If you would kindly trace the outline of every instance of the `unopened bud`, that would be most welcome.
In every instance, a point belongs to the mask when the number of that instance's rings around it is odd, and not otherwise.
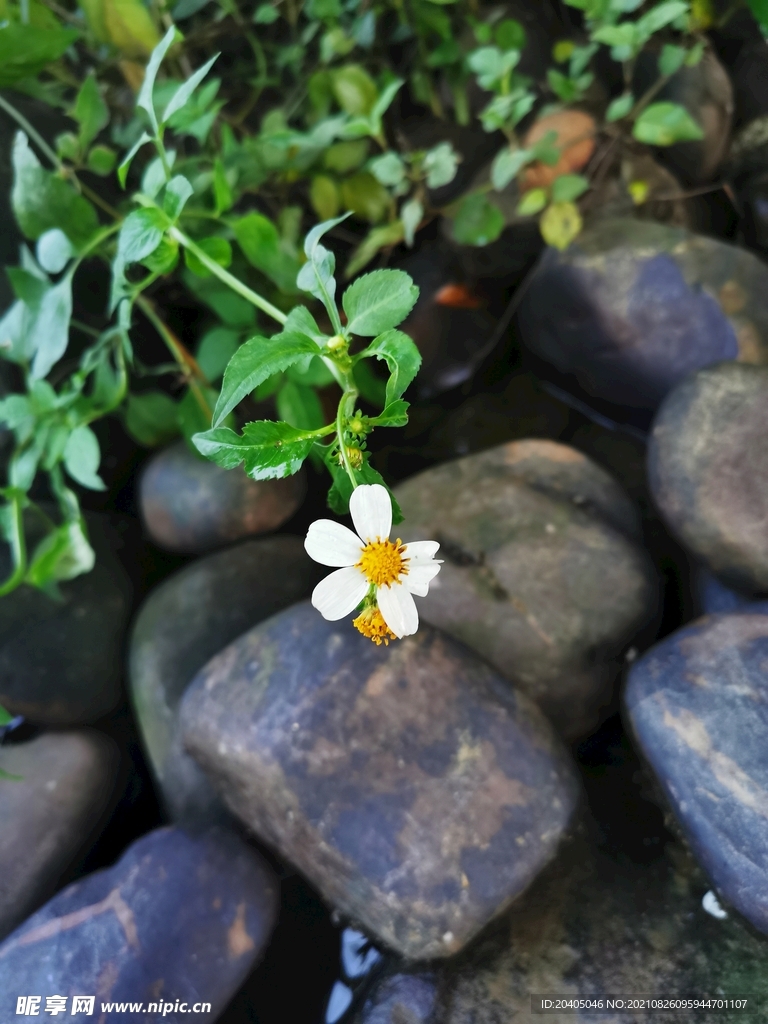
[[[346,339],[341,335],[336,335],[328,340],[327,347],[330,351],[335,352],[346,348],[347,344]]]
[[[363,451],[357,447],[348,447],[347,453],[350,464],[354,469],[360,469],[363,464]]]

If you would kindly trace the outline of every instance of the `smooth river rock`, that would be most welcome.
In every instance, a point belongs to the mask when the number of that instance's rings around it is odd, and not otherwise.
[[[95,1020],[113,1020],[113,1014],[101,1015],[100,1001],[159,1003],[159,1011],[143,1011],[142,1023],[186,1024],[192,1017],[175,1009],[176,1000],[187,1003],[209,1002],[212,1010],[198,1019],[216,1020],[261,954],[274,925],[278,901],[276,879],[258,854],[234,835],[214,829],[196,836],[168,827],[152,832],[133,843],[114,867],[93,873],[61,891],[0,945],[0,1020],[15,1020],[17,995],[38,994],[44,998],[39,1016],[43,1018],[46,995],[66,996],[68,1021],[74,995],[96,995]]]
[[[251,536],[275,530],[293,515],[303,500],[306,485],[302,473],[280,480],[253,481],[240,468],[228,471],[192,452],[182,440],[160,452],[149,461],[140,478],[140,510],[149,536],[160,547],[180,554],[201,554]]]
[[[520,305],[517,322],[523,343],[562,373],[572,375],[589,395],[618,405],[653,411],[671,389],[692,371],[727,359],[756,364],[768,361],[768,268],[749,251],[672,226],[624,218],[601,220],[582,233],[565,252],[547,248]]]
[[[95,567],[88,573],[60,584],[60,601],[26,584],[0,599],[0,704],[13,714],[23,715],[33,723],[58,727],[93,723],[116,707],[120,700],[124,637],[129,618],[132,595],[131,584],[122,566],[109,549],[114,542],[104,516],[88,516],[89,535],[97,556]],[[0,578],[5,579],[9,562],[5,544],[0,550]]]
[[[62,872],[85,844],[106,808],[114,791],[119,757],[115,744],[104,735],[91,730],[42,734],[27,742],[0,747],[0,770],[17,778],[11,780],[0,777],[0,940],[51,895]]]
[[[606,1012],[605,996],[653,996],[670,998],[764,996],[766,992],[766,943],[732,917],[719,921],[704,911],[701,900],[709,885],[680,845],[669,843],[662,857],[649,865],[614,860],[580,840],[568,846],[497,926],[466,951],[442,967],[426,971],[399,969],[383,976],[349,1020],[349,1024],[505,1024],[515,1021],[543,1019],[568,1024],[729,1024],[739,1020],[758,1020],[753,1014],[683,1010]],[[567,999],[604,999],[603,1013],[582,1009],[539,1017],[531,1015],[531,995],[558,995]]]
[[[186,747],[208,773],[232,810],[252,829],[304,873],[331,905],[391,948],[415,960],[453,954],[524,889],[551,858],[571,816],[579,792],[574,770],[544,717],[527,697],[508,688],[492,669],[454,641],[425,625],[410,639],[377,648],[347,622],[327,622],[306,602],[280,613],[248,632],[211,660],[186,693],[179,713]]]
[[[422,618],[470,646],[536,701],[567,738],[583,736],[597,725],[601,707],[609,702],[622,651],[654,614],[658,590],[653,567],[638,543],[639,519],[636,509],[612,477],[576,449],[545,440],[511,442],[428,470],[399,485],[395,492],[406,519],[401,529],[404,540],[435,539],[441,543],[442,570],[418,606]]]
[[[627,713],[638,742],[695,853],[724,902],[733,905],[763,933],[768,933],[768,648],[768,605],[761,603],[753,610],[705,617],[671,635],[646,653],[631,669],[625,696]]]
[[[668,526],[699,559],[728,586],[750,593],[768,592],[768,531],[765,524],[768,505],[768,368],[725,364],[702,371],[682,383],[666,400],[655,419],[648,449],[649,481],[654,498]]]
[[[129,653],[131,695],[144,742],[167,809],[174,820],[217,820],[227,813],[204,773],[183,750],[177,728],[177,707],[188,684],[209,659],[247,629],[285,607],[308,596],[323,571],[307,555],[299,538],[288,535],[249,541],[198,560],[172,575],[153,591],[142,606],[133,629]]]

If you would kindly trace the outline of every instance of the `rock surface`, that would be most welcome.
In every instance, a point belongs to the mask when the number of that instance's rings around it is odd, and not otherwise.
[[[0,910],[0,940],[51,894],[61,873],[82,847],[107,806],[114,789],[118,758],[117,750],[113,742],[95,731],[85,730],[76,732],[46,733],[26,742],[0,748],[0,770],[18,778],[13,781],[0,779]]]
[[[210,658],[247,629],[290,604],[307,597],[321,574],[296,537],[279,536],[246,542],[198,560],[171,576],[148,597],[137,617],[130,644],[129,665],[132,698],[145,745],[166,806],[174,820],[217,820],[227,813],[203,772],[183,750],[176,726],[178,704],[189,682]]]
[[[182,1024],[191,1017],[174,1010],[177,999],[192,1006],[202,1000],[213,1004],[208,1019],[216,1019],[262,952],[275,921],[278,887],[271,873],[256,852],[234,836],[218,829],[194,836],[176,829],[160,829],[137,840],[114,867],[89,875],[62,891],[7,938],[0,948],[0,1010],[3,1020],[15,1019],[17,994],[34,993],[43,996],[41,1018],[47,995],[65,995],[69,1012],[74,995],[95,994],[97,1008],[93,1020],[112,1019],[99,1016],[100,1001],[159,1002],[159,1011],[145,1013],[142,1021]]]
[[[638,628],[652,617],[657,597],[654,570],[635,540],[640,528],[635,508],[612,477],[577,450],[550,441],[526,440],[501,446],[430,469],[401,484],[395,492],[405,517],[404,538],[440,540],[443,568],[418,608],[422,618],[467,644],[537,701],[559,730],[570,738],[587,734],[597,723],[600,707],[608,702],[620,654]]]
[[[119,562],[110,554],[105,521],[100,516],[88,516],[90,540],[98,555],[93,571],[59,585],[63,600],[56,601],[34,587],[23,585],[0,601],[0,704],[13,714],[21,714],[34,723],[59,727],[92,723],[112,710],[120,701],[124,635],[130,610],[131,585]],[[6,578],[9,563],[7,550],[4,546],[0,553],[0,578]]]
[[[649,480],[655,501],[668,525],[698,558],[727,584],[750,593],[768,591],[768,532],[764,526],[768,499],[768,447],[765,442],[768,425],[768,368],[725,364],[702,371],[682,383],[666,400],[654,422],[648,453]]]
[[[569,846],[493,930],[464,953],[436,971],[391,974],[380,981],[351,1020],[351,1024],[501,1024],[531,1018],[531,995],[557,994],[574,999],[604,998],[607,994],[682,997],[702,995],[752,996],[764,993],[766,944],[734,919],[715,920],[702,909],[701,901],[708,884],[678,844],[668,846],[664,857],[649,866],[615,861],[580,841]],[[584,1009],[555,1015],[562,1024],[636,1024],[688,1024],[692,1019],[708,1024],[743,1019],[740,1013],[678,1011],[595,1013]]]
[[[753,611],[706,617],[674,633],[645,654],[631,669],[625,697],[627,712],[638,741],[697,856],[721,895],[762,931],[768,933],[768,685],[765,669],[768,650],[768,607],[763,602]]]
[[[279,480],[253,481],[240,470],[227,471],[191,452],[184,442],[178,442],[154,456],[147,465],[140,479],[140,505],[142,517],[151,539],[162,548],[182,554],[200,554],[250,536],[274,530],[291,517],[302,502],[306,483],[302,474]]]
[[[620,405],[653,411],[669,391],[691,371],[728,359],[752,363],[768,362],[768,267],[745,250],[675,227],[628,219],[600,220],[564,252],[547,249],[519,308],[517,323],[524,344],[564,374],[572,374],[589,395]]]
[[[348,623],[326,622],[307,602],[281,613],[247,633],[211,660],[186,693],[180,708],[185,746],[207,771],[234,812],[261,837],[299,868],[333,906],[392,948],[415,959],[445,956],[457,951],[530,882],[552,856],[578,796],[573,769],[537,708],[464,648],[425,625],[417,635],[387,647],[375,647]]]

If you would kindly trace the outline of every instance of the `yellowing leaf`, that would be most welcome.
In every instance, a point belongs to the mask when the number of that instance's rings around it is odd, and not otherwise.
[[[636,205],[642,205],[647,199],[649,191],[649,185],[647,181],[638,179],[630,182],[627,187],[633,202]]]
[[[582,227],[582,219],[577,207],[571,202],[552,203],[541,216],[540,223],[540,231],[546,243],[560,250],[565,250],[578,235]]]
[[[158,31],[147,9],[140,0],[82,0],[81,4],[91,28],[99,41],[108,43],[128,58],[139,58],[148,56],[160,40]]]

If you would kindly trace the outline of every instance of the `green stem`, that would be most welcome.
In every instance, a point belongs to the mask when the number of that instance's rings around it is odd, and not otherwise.
[[[4,492],[9,502],[9,514],[10,540],[14,568],[7,580],[0,586],[0,597],[5,596],[16,588],[23,581],[27,567],[27,559],[26,546],[22,518],[22,501],[24,496],[22,491],[16,488],[9,488]]]
[[[0,108],[16,121],[18,125],[22,128],[29,138],[33,140],[39,149],[56,168],[60,170],[63,166],[57,155],[37,131],[23,115],[0,94]]]
[[[287,322],[287,315],[259,295],[232,275],[208,256],[205,252],[181,231],[176,227],[170,227],[168,234],[180,244],[189,250],[208,270],[234,291],[282,325]]]
[[[344,437],[344,420],[349,416],[349,411],[353,411],[358,392],[351,373],[344,373],[345,390],[339,402],[336,421],[336,432],[343,463],[352,485],[353,491],[358,485],[350,461]]]

